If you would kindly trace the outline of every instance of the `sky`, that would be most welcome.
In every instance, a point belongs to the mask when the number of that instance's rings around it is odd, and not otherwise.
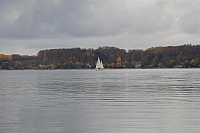
[[[38,55],[36,54],[41,50],[57,48],[72,48],[76,47],[85,48],[95,48],[106,46],[112,46],[127,50],[130,49],[144,49],[157,46],[175,46],[187,44],[191,44],[195,45],[200,44],[200,0],[0,0],[0,53],[5,54]]]

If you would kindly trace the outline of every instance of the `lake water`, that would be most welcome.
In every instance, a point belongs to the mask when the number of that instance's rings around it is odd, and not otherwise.
[[[88,70],[46,70],[0,71],[0,133],[200,133],[200,69],[128,69],[124,70],[106,70],[102,71]]]

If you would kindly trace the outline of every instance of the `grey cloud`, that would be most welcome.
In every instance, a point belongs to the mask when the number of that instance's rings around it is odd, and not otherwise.
[[[200,1],[196,0],[192,1],[183,1],[177,0],[173,2],[171,1],[158,2],[158,4],[164,8],[166,13],[165,16],[167,16],[167,19],[169,19],[173,18],[172,22],[169,22],[173,25],[172,26],[171,28],[177,28],[180,32],[188,34],[193,34],[199,35],[200,33],[199,28],[200,30]]]
[[[200,36],[200,1],[198,3],[194,2],[191,2],[191,4],[186,6],[185,9],[186,10],[182,16],[180,16],[180,29],[184,32],[190,34],[196,34]]]
[[[118,2],[102,1],[104,2],[94,1],[36,1],[32,0],[31,2],[23,1],[18,1],[18,3],[15,3],[8,6],[3,11],[4,17],[3,23],[1,23],[2,30],[1,37],[22,38],[45,38],[58,36],[63,35],[67,35],[77,37],[102,36],[110,35],[114,35],[118,34],[122,32],[130,32],[132,31],[143,34],[148,34],[162,30],[164,30],[172,27],[173,21],[176,19],[174,13],[176,14],[176,12],[169,13],[170,10],[175,10],[173,6],[170,8],[170,3],[162,2],[162,4],[157,4],[153,2],[133,2],[135,1]],[[198,26],[199,21],[198,16],[199,8],[197,10],[198,4],[189,2],[192,4],[196,4],[186,8],[190,8],[188,13],[186,12],[180,16],[180,27],[182,31],[189,32],[195,32],[196,28],[192,28]],[[175,3],[180,5],[182,2]],[[189,16],[191,19],[185,18]],[[191,26],[186,26],[189,24]]]
[[[52,0],[14,0],[16,1],[10,0],[4,1],[0,1],[0,46],[5,45],[15,45],[20,47],[33,49],[59,47],[71,47],[75,46],[90,47],[88,46],[97,47],[103,45],[114,45],[118,46],[122,45],[127,48],[144,47],[150,47],[153,45],[163,45],[175,43],[192,43],[191,40],[195,43],[199,43],[198,41],[200,25],[200,1],[196,0],[186,0],[182,1],[178,0],[168,1],[156,0],[128,1],[130,0],[116,1],[111,0],[103,1],[98,0],[92,1],[82,0],[84,1]],[[0,51],[5,51],[6,47],[2,47]],[[19,43],[24,43],[23,45]]]
[[[157,12],[156,7],[145,4],[138,2],[127,2],[125,5],[124,2],[102,2],[96,1],[92,2],[84,1],[82,2],[78,1],[61,1],[57,3],[53,2],[41,1],[32,1],[31,3],[24,1],[20,1],[16,5],[12,5],[12,11],[8,8],[4,10],[11,17],[10,24],[5,22],[5,27],[3,24],[2,36],[7,37],[25,38],[29,38],[50,37],[58,35],[66,35],[78,37],[99,36],[114,35],[131,30],[141,33],[150,33],[158,29],[159,24],[158,24],[161,14]],[[134,7],[130,7],[131,4]],[[12,20],[14,24],[12,24]]]

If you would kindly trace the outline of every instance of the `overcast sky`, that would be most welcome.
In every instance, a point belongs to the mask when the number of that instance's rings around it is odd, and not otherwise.
[[[145,49],[149,47],[160,46],[174,46],[191,43],[192,44],[200,44],[200,0],[0,0],[0,53],[7,54],[36,55],[39,50],[55,48],[72,48],[76,47],[85,48],[97,48],[100,46],[113,46],[128,50],[129,49]]]

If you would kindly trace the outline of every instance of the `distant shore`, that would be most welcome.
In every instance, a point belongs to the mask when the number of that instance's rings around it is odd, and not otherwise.
[[[162,46],[152,47],[145,50],[135,49],[126,51],[126,50],[108,46],[100,47],[97,49],[90,48],[90,49],[73,48],[65,49],[54,49],[42,50],[38,52],[37,56],[19,55],[18,54],[8,55],[0,54],[0,69],[14,70],[35,69],[33,70],[44,69],[95,69],[98,57],[101,59],[104,68],[117,69],[152,69],[175,68],[200,68],[200,45],[184,44],[186,45],[161,47]]]

